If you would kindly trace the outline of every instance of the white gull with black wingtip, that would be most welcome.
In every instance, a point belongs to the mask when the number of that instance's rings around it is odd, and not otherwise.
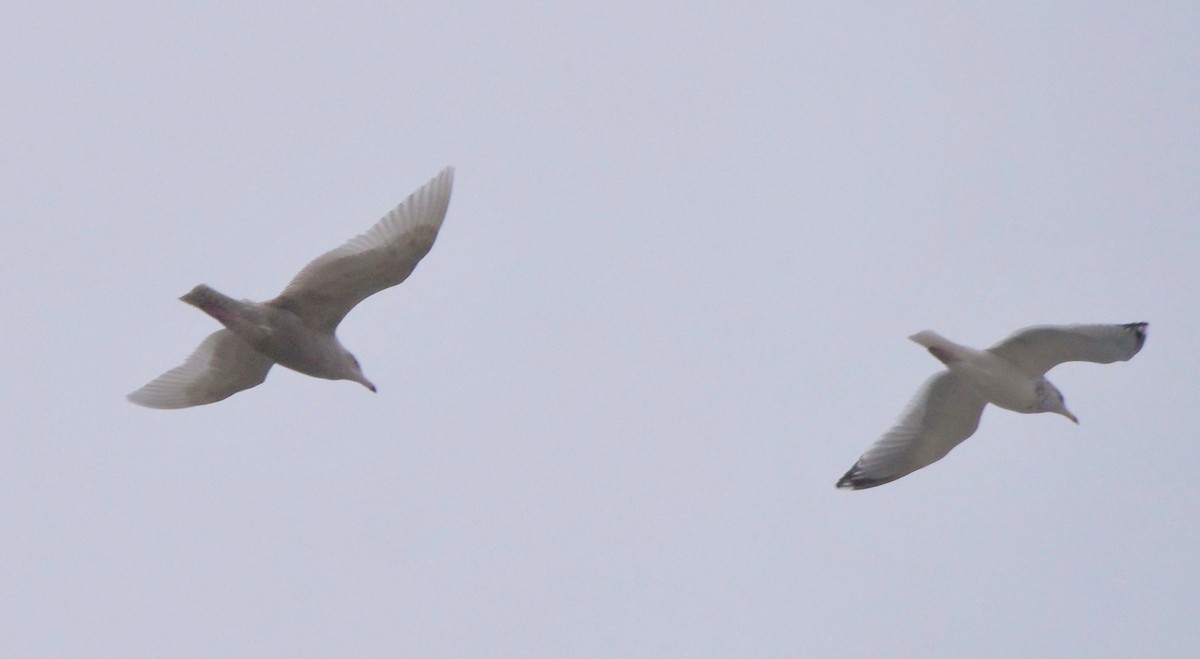
[[[1043,374],[1063,362],[1083,361],[1103,364],[1130,360],[1146,342],[1147,322],[1116,325],[1039,326],[1023,329],[984,351],[954,343],[927,329],[910,337],[948,367],[928,379],[896,424],[869,448],[837,483],[838,488],[863,489],[885,484],[938,461],[976,431],[983,409],[988,403],[1021,413],[1053,412],[1079,422],[1066,407],[1062,394]]]

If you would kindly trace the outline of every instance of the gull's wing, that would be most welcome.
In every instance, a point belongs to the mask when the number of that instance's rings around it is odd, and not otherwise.
[[[447,210],[453,182],[453,168],[447,167],[429,182],[412,194],[366,232],[317,258],[300,271],[280,295],[268,303],[293,311],[311,328],[331,333],[350,310],[365,298],[404,281],[432,246]]]
[[[869,448],[837,483],[838,488],[863,489],[885,484],[931,464],[945,456],[950,450],[973,434],[978,426],[986,401],[949,371],[942,371],[927,380],[895,425]]]
[[[129,401],[147,407],[165,409],[175,409],[213,403],[224,399],[240,391],[256,386],[264,381],[273,363],[270,359],[256,351],[230,330],[222,329],[207,337],[183,364],[169,371],[126,397]]]
[[[1145,342],[1148,324],[1144,322],[1119,325],[1098,325],[1041,326],[1022,329],[990,348],[991,352],[1007,359],[1031,375],[1040,376],[1059,364],[1069,361],[1085,361],[1105,364],[1117,361],[1127,361],[1137,354]]]

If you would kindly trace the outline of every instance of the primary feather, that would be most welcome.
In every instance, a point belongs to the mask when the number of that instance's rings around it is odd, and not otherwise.
[[[1127,361],[1139,352],[1146,339],[1147,322],[1139,322],[1120,325],[1104,324],[1082,324],[1062,326],[1040,326],[1027,328],[1017,332],[991,347],[990,351],[1007,359],[1032,375],[1043,375],[1059,364],[1070,361],[1082,361],[1105,364],[1117,361]]]
[[[280,295],[265,304],[233,299],[201,283],[181,299],[219,320],[226,328],[208,336],[182,365],[166,373],[128,396],[129,401],[149,407],[179,408],[215,402],[262,383],[272,365],[277,363],[318,378],[353,380],[376,392],[375,386],[363,374],[358,361],[339,342],[334,331],[348,312],[366,297],[404,281],[431,248],[446,214],[453,182],[453,168],[446,168],[365,232],[312,261],[296,275]]]
[[[1055,412],[1077,421],[1065,407],[1060,392],[1042,376],[1053,367],[1067,361],[1111,362],[1130,360],[1145,343],[1147,322],[1118,325],[1041,326],[1022,329],[984,352],[960,346],[928,330],[910,336],[949,367],[928,379],[895,425],[874,443],[836,484],[838,488],[863,489],[887,483],[936,462],[976,431],[984,408],[989,403],[1026,413]]]
[[[294,312],[315,330],[332,332],[351,309],[367,297],[404,281],[433,245],[446,213],[453,181],[453,168],[447,167],[426,185],[410,196],[366,232],[315,259],[301,270],[278,297],[268,303]]]
[[[252,348],[229,329],[221,329],[207,337],[183,364],[169,371],[127,396],[131,402],[147,407],[163,409],[175,409],[218,402],[240,391],[256,386],[264,381],[274,362]]]

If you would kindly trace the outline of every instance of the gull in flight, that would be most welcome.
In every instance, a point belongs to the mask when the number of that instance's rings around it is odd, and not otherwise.
[[[403,282],[432,247],[447,210],[453,182],[453,168],[447,167],[364,233],[315,259],[300,271],[279,296],[263,303],[233,299],[201,283],[180,299],[217,319],[225,328],[208,336],[185,362],[127,396],[131,402],[151,408],[174,409],[213,403],[262,383],[275,363],[311,376],[334,380],[352,380],[376,392],[376,387],[363,374],[357,359],[338,341],[334,331],[348,312],[366,297]]]
[[[895,425],[870,447],[837,483],[838,488],[863,489],[885,484],[938,461],[975,432],[986,403],[1021,413],[1057,412],[1078,424],[1078,420],[1066,407],[1062,393],[1043,375],[1059,364],[1071,361],[1084,361],[1104,364],[1131,359],[1144,345],[1148,323],[1142,322],[1119,325],[1040,326],[1023,329],[984,351],[956,344],[927,329],[910,337],[948,367],[927,380]]]

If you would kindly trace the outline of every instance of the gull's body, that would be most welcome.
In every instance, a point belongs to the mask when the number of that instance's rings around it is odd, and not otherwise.
[[[887,483],[939,460],[976,431],[983,409],[989,403],[1020,413],[1053,412],[1079,422],[1066,407],[1062,394],[1043,375],[1056,365],[1069,361],[1104,363],[1129,360],[1141,349],[1146,337],[1146,322],[1121,325],[1040,326],[1021,330],[985,351],[959,345],[927,330],[909,337],[945,364],[948,368],[929,378],[894,426],[868,450],[837,483],[838,488],[862,489]]]
[[[988,350],[979,350],[957,344],[931,331],[927,330],[914,335],[910,339],[926,348],[947,366],[947,370],[960,380],[971,385],[984,400],[997,406],[1017,412],[1028,413],[1043,411],[1037,408],[1037,379],[1021,370],[1016,364]]]
[[[365,378],[356,359],[338,341],[335,331],[342,318],[365,297],[403,282],[433,245],[448,207],[454,172],[448,167],[365,232],[308,264],[276,298],[260,303],[230,298],[203,284],[180,298],[211,315],[226,327],[208,336],[185,362],[129,395],[130,402],[154,408],[180,408],[216,402],[263,382],[274,363],[317,378],[355,380],[375,392],[375,386]]]

